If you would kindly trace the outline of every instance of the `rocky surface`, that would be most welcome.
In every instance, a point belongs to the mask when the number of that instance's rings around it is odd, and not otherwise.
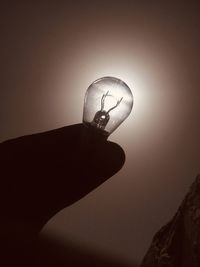
[[[174,266],[183,267],[196,267],[200,266],[200,175],[198,175],[187,194],[177,212],[171,221],[159,230],[155,235],[148,251],[143,260],[141,267],[176,267]]]

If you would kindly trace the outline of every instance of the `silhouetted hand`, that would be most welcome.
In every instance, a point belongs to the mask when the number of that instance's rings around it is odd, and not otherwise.
[[[98,140],[90,139],[85,127],[81,124],[77,124],[46,132],[22,137],[4,142],[0,144],[1,183],[0,191],[1,219],[1,240],[12,243],[21,241],[25,242],[34,238],[48,220],[59,211],[83,197],[117,172],[123,166],[125,159],[125,155],[121,147],[114,143],[103,140]]]

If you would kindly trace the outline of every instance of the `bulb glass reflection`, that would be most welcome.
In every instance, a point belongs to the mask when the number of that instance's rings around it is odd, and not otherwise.
[[[121,80],[117,78],[111,77],[103,77],[93,82],[89,87],[86,92],[84,103],[83,122],[87,127],[91,127],[104,135],[108,136],[127,118],[131,111],[133,106],[133,96],[131,91],[127,84]]]

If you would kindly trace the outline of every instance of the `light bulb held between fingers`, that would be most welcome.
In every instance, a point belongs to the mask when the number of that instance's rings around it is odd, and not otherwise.
[[[86,92],[84,104],[83,123],[94,132],[98,133],[98,135],[102,135],[107,137],[127,118],[131,111],[133,106],[133,96],[131,91],[127,84],[121,80],[117,78],[111,77],[103,77],[93,82],[89,87]]]

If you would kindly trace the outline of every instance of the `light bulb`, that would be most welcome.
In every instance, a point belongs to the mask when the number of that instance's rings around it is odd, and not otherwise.
[[[93,82],[88,88],[85,95],[84,106],[83,119],[83,123],[88,127],[96,130],[103,135],[108,137],[123,121],[127,118],[131,111],[133,106],[133,96],[131,91],[127,84],[121,80],[117,78],[111,77],[103,77]]]

